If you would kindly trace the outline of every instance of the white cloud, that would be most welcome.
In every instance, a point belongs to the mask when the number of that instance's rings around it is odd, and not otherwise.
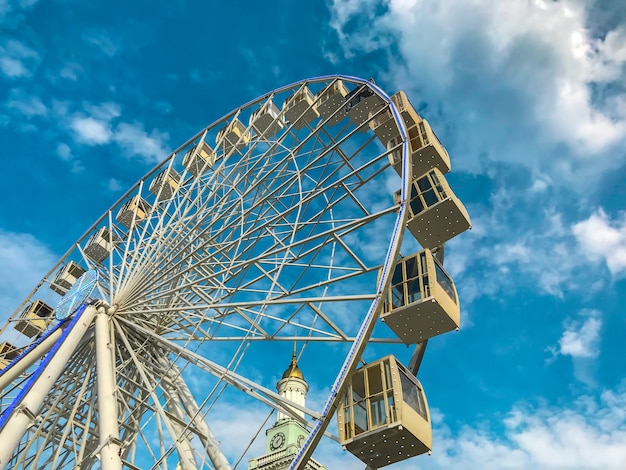
[[[92,29],[84,34],[84,38],[86,42],[91,44],[101,51],[106,57],[113,57],[118,51],[119,45],[105,29]]]
[[[110,178],[106,186],[109,191],[113,192],[117,192],[123,189],[120,180],[114,178]]]
[[[86,169],[85,168],[82,163],[78,160],[74,160],[71,165],[71,172],[74,174],[78,174],[84,171]]]
[[[21,78],[31,76],[39,64],[40,60],[39,54],[33,49],[18,40],[12,39],[6,41],[0,45],[0,71],[9,78]]]
[[[120,105],[114,102],[105,102],[97,105],[86,104],[84,107],[89,116],[101,121],[109,122],[117,117],[121,116],[121,109]]]
[[[612,275],[619,275],[626,271],[626,214],[622,213],[617,220],[610,220],[607,214],[601,208],[587,219],[576,224],[572,228],[573,233],[581,247],[583,253],[590,259],[594,261],[605,261]]]
[[[208,417],[208,421],[212,430],[220,441],[222,450],[233,461],[240,456],[246,445],[251,439],[264,421],[268,414],[269,410],[248,403],[245,407],[237,406],[237,404],[228,404],[213,412]],[[252,457],[264,454],[265,437],[262,431],[253,446],[248,452],[248,456]],[[267,424],[271,424],[276,419],[270,418]]]
[[[66,62],[62,67],[58,73],[59,77],[69,80],[75,81],[78,79],[79,75],[83,73],[83,68],[80,64],[73,62]]]
[[[546,360],[547,365],[553,363],[559,355],[572,357],[575,378],[591,387],[596,387],[594,375],[597,364],[597,359],[600,354],[601,333],[602,323],[601,312],[590,309],[582,309],[575,318],[569,318],[564,321],[563,326],[564,330],[556,345],[545,348],[552,356]]]
[[[377,20],[374,13],[376,5],[380,2],[376,0],[333,0],[331,8],[333,13],[331,21],[331,25],[336,31],[343,46],[346,57],[350,58],[354,56],[355,48],[360,51],[369,52],[378,48],[383,47],[389,44],[388,40],[384,40],[385,35],[372,34],[371,29],[356,26],[350,34],[344,33],[344,26],[351,21],[359,20],[365,24],[370,23]],[[331,62],[336,63],[336,57],[334,52],[328,52],[327,56]]]
[[[543,406],[535,409],[522,405],[514,407],[503,422],[504,434],[500,433],[486,424],[465,427],[454,434],[447,426],[436,426],[433,438],[433,453],[431,458],[417,458],[409,468],[484,469],[589,469],[616,470],[625,468],[626,460],[626,389],[623,385],[616,390],[605,391],[597,399],[590,396],[580,396],[569,408],[555,408]]]
[[[0,22],[9,26],[15,26],[21,22],[24,16],[23,12],[29,9],[36,4],[38,0],[0,0]]]
[[[42,102],[40,98],[35,96],[28,96],[22,89],[15,89],[11,91],[10,96],[6,103],[7,108],[12,109],[17,111],[25,117],[29,118],[37,116],[46,116],[48,112],[46,105]]]
[[[444,416],[435,409],[430,409],[433,421],[433,445],[432,456],[423,455],[394,465],[393,469],[404,470],[448,469],[453,470],[492,470],[509,469],[522,470],[549,469],[558,470],[574,469],[623,470],[626,459],[626,383],[613,390],[605,390],[597,396],[585,395],[576,398],[569,406],[555,407],[546,405],[532,406],[522,403],[513,406],[503,418],[495,416],[490,420],[465,425],[456,430],[451,429]],[[209,416],[209,421],[229,456],[236,456],[241,450],[231,442],[245,442],[263,419],[265,413],[259,409],[246,407],[251,412],[245,416],[238,414],[238,407],[226,408]],[[324,438],[314,456],[317,461],[331,469],[362,470],[365,465],[335,443]],[[255,449],[248,453],[249,457],[261,455],[264,436],[261,432],[255,444]],[[329,428],[334,434],[337,428]]]
[[[69,116],[68,126],[73,132],[74,138],[80,143],[88,145],[104,145],[112,142],[117,144],[128,157],[140,157],[145,163],[152,164],[158,162],[165,158],[170,151],[167,144],[168,134],[155,129],[148,133],[141,123],[136,122],[132,123],[120,122],[122,111],[119,104],[112,102],[106,102],[97,105],[87,104],[82,105],[84,111]],[[69,112],[68,106],[64,107],[57,104],[55,112],[63,119],[67,119]]]
[[[569,291],[582,288],[588,289],[588,278],[582,275],[580,267],[586,263],[583,257],[571,255],[577,251],[576,241],[569,230],[563,227],[562,213],[551,205],[541,206],[554,197],[547,186],[543,191],[528,191],[528,188],[505,184],[492,192],[489,206],[467,206],[473,222],[472,230],[457,237],[447,244],[445,266],[455,280],[463,304],[470,303],[478,297],[500,295],[526,288],[537,294],[545,294],[561,298]],[[484,277],[484,271],[492,274]],[[536,183],[530,181],[531,189]]]
[[[578,319],[574,320],[568,320],[565,324],[565,330],[562,336],[558,342],[558,353],[576,358],[597,358],[599,354],[600,332],[602,324],[599,311],[595,310],[582,310],[581,315],[586,318],[582,321]]]
[[[56,151],[57,155],[62,159],[66,161],[72,160],[73,156],[72,155],[71,149],[67,144],[63,143],[59,143],[57,146]]]
[[[146,132],[141,124],[137,123],[130,124],[126,123],[120,123],[116,128],[113,138],[115,142],[131,156],[140,156],[146,163],[155,163],[160,161],[166,157],[169,151],[166,141],[169,136],[154,129],[150,134]]]
[[[609,31],[603,39],[592,36],[587,26],[587,13],[584,2],[573,0],[548,2],[521,0],[494,2],[487,0],[445,0],[434,2],[423,0],[397,0],[358,2],[351,0],[335,0],[332,5],[332,21],[347,56],[377,48],[385,49],[388,35],[394,35],[400,56],[393,59],[386,77],[399,88],[406,88],[417,99],[423,96],[429,105],[427,114],[444,117],[466,159],[455,160],[455,164],[467,168],[481,167],[493,160],[515,161],[536,168],[555,168],[561,165],[561,172],[575,178],[575,167],[582,165],[596,172],[621,163],[613,153],[600,160],[590,158],[626,141],[626,113],[621,105],[624,94],[618,85],[626,80],[625,26]],[[560,144],[566,144],[570,156],[547,157]],[[599,85],[604,90],[599,98],[593,94]],[[573,156],[573,162],[562,163]]]
[[[14,310],[41,278],[53,265],[57,257],[49,249],[30,234],[8,232],[0,229],[0,321],[4,321],[8,316]]]
[[[549,176],[541,174],[536,175],[531,187],[530,186],[529,191],[539,193],[543,192],[553,184],[552,180]]]
[[[105,121],[98,120],[91,117],[86,117],[78,116],[73,118],[70,124],[71,129],[73,130],[78,141],[90,145],[98,145],[108,143],[112,138],[112,133],[109,124]]]

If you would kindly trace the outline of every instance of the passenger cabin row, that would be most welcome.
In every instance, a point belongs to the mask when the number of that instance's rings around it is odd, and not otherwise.
[[[391,355],[359,368],[354,374],[339,408],[337,417],[340,441],[345,448],[371,468],[380,468],[428,452],[432,449],[432,427],[426,398],[423,388],[415,376]],[[436,256],[428,248],[417,253],[399,259],[392,271],[390,285],[384,293],[381,319],[405,344],[417,344],[438,335],[458,328],[460,324],[460,310],[457,292],[454,283]]]
[[[409,140],[407,144],[412,167],[413,189],[409,229],[424,247],[434,247],[470,227],[469,217],[465,209],[450,188],[443,175],[451,170],[449,156],[426,120],[419,116],[404,93],[400,91],[391,98],[406,126]],[[350,93],[342,82],[338,80],[314,96],[307,87],[302,87],[286,100],[283,107],[283,115],[298,129],[320,117],[332,124],[348,116],[364,131],[367,127],[360,126],[369,119],[369,126],[388,150],[390,163],[398,174],[402,176],[402,137],[389,107],[367,86],[357,87]],[[271,99],[251,114],[249,127],[259,135],[269,138],[285,126],[278,109]],[[216,161],[216,151],[203,141],[187,151],[183,159],[183,166],[196,177],[207,171]],[[228,153],[234,149],[241,150],[250,140],[250,131],[235,117],[229,124],[219,131],[216,141]],[[182,176],[172,167],[159,172],[148,188],[158,200],[171,199],[180,187]],[[151,206],[139,196],[134,196],[125,203],[117,214],[116,220],[129,229],[146,219]],[[428,183],[444,190],[431,193],[420,188]],[[420,200],[425,208],[434,208],[431,212],[420,214]]]
[[[417,114],[402,91],[391,97],[407,129],[407,149],[411,173],[410,191],[407,198],[407,227],[424,249],[416,253],[397,260],[391,274],[390,284],[384,293],[381,319],[406,345],[421,343],[433,337],[460,328],[460,307],[454,282],[433,253],[443,247],[444,243],[471,227],[469,216],[465,208],[451,190],[444,176],[450,169],[449,156],[426,121]],[[371,468],[380,468],[429,451],[432,447],[432,429],[428,407],[423,389],[417,378],[391,355],[358,369],[353,376],[338,411],[339,440],[345,448]],[[402,176],[402,138],[389,106],[383,106],[370,114],[369,126],[389,152],[390,163],[398,174]],[[394,193],[394,203],[402,204],[401,190]]]
[[[389,106],[368,85],[361,85],[350,91],[341,80],[336,80],[315,95],[306,86],[302,86],[285,100],[281,111],[270,98],[251,114],[248,128],[236,116],[217,133],[216,146],[222,148],[225,155],[243,149],[250,141],[252,131],[264,138],[269,138],[284,128],[288,121],[298,130],[320,118],[332,126],[348,116],[363,132],[369,128],[363,124],[369,121],[369,126],[388,150],[390,162],[398,174],[402,175],[402,138]],[[404,93],[400,91],[391,97],[408,130],[408,144],[414,177],[422,177],[433,168],[445,173],[450,170],[449,156],[426,121],[419,116]],[[200,176],[215,164],[218,152],[203,140],[186,152],[183,159],[183,166],[195,177]],[[137,195],[129,199],[119,210],[115,220],[130,230],[145,220],[152,208],[146,200]],[[156,175],[149,187],[150,192],[160,201],[172,198],[181,186],[183,176],[173,168],[167,168]],[[94,247],[92,259],[100,263],[102,254],[110,251],[107,247],[112,242],[92,240],[93,244],[105,246],[104,252]],[[446,197],[450,201],[445,206],[461,205],[447,186]],[[412,233],[418,231],[414,227],[420,219],[409,227]],[[459,233],[459,228],[449,233]],[[463,207],[456,212],[464,212]],[[458,224],[464,225],[461,219]]]
[[[380,468],[430,451],[432,447],[432,428],[429,411],[424,390],[415,376],[391,355],[359,368],[353,375],[338,410],[337,418],[340,442],[347,450],[373,469]],[[428,248],[398,260],[391,274],[391,284],[384,294],[381,318],[405,344],[416,344],[438,335],[458,328],[460,324],[460,309],[455,285],[438,260]]]
[[[369,119],[372,112],[383,103],[382,99],[367,86],[362,85],[350,92],[341,80],[337,80],[315,95],[304,85],[284,101],[282,113],[270,98],[251,115],[248,129],[238,118],[234,118],[218,132],[215,145],[222,148],[225,155],[240,150],[249,143],[252,129],[259,137],[270,138],[282,129],[288,121],[298,130],[320,118],[333,126],[348,116],[356,126],[361,126]],[[42,301],[38,300],[24,310],[15,327],[27,336],[34,337],[46,328],[48,319],[52,317],[53,309]],[[102,263],[110,256],[115,246],[121,239],[105,226],[95,231],[84,246],[84,255],[96,263]],[[183,159],[183,166],[195,177],[202,175],[216,162],[217,152],[202,140],[186,152]],[[146,220],[152,208],[148,202],[137,194],[128,199],[120,208],[115,219],[126,228],[131,229]],[[182,180],[181,174],[171,167],[158,173],[149,186],[149,190],[158,200],[167,200],[173,197],[180,187]],[[72,261],[60,271],[50,287],[62,296],[67,290],[85,270]]]
[[[115,220],[128,229],[132,229],[146,220],[152,209],[151,205],[139,195],[133,195],[119,208]],[[120,240],[118,236],[105,227],[102,227],[92,235],[85,246],[84,253],[92,260],[98,263],[103,262],[110,254],[113,248]],[[157,200],[170,200],[180,188],[182,177],[173,167],[159,172],[149,185],[149,190]],[[184,156],[183,163],[194,176],[200,175],[215,162],[215,153],[205,142],[201,142],[189,150]]]
[[[350,91],[341,80],[337,80],[314,95],[307,86],[302,86],[285,100],[281,111],[271,98],[267,100],[251,114],[248,128],[236,117],[232,119],[219,131],[215,140],[216,150],[203,140],[188,150],[183,157],[183,166],[195,177],[200,176],[213,166],[217,159],[217,148],[222,148],[225,157],[234,151],[240,151],[250,142],[252,131],[261,138],[268,139],[275,135],[289,123],[296,129],[300,129],[320,118],[327,123],[333,126],[348,116],[362,132],[369,128],[363,125],[369,121],[369,126],[387,148],[392,166],[401,176],[402,170],[401,160],[402,153],[400,132],[389,107],[368,85],[361,85]],[[409,136],[409,146],[414,175],[420,175],[435,167],[445,174],[450,169],[449,156],[426,121],[419,116],[404,93],[400,91],[391,97],[405,123]],[[150,184],[149,190],[159,200],[167,200],[173,197],[182,184],[182,175],[173,168],[161,170]],[[146,219],[151,206],[139,196],[134,196],[125,203],[117,214],[116,220],[129,229]]]
[[[35,300],[25,307],[16,321],[14,326],[16,330],[28,337],[32,338],[38,336],[45,331],[54,318],[54,309],[42,300]],[[63,297],[72,286],[86,271],[83,267],[73,261],[70,261],[59,269],[49,285],[50,289]],[[11,345],[7,344],[0,348],[0,365],[3,353],[8,351]]]
[[[320,118],[333,125],[347,117],[351,118],[356,126],[360,126],[368,120],[372,111],[383,103],[382,99],[368,87],[364,85],[357,87],[351,93],[341,80],[337,80],[315,95],[306,86],[302,86],[285,100],[281,111],[271,98],[267,100],[251,114],[248,128],[236,117],[229,121],[218,133],[215,140],[216,150],[203,140],[185,152],[182,163],[185,169],[195,177],[201,176],[214,165],[217,159],[217,148],[221,147],[225,156],[235,151],[240,151],[250,142],[252,131],[261,138],[268,139],[275,135],[289,123],[298,130]],[[176,193],[182,184],[182,175],[173,168],[167,168],[158,173],[149,186],[149,191],[160,201],[171,199]],[[150,204],[144,199],[137,195],[129,199],[118,211],[116,220],[130,230],[146,219],[151,209]],[[96,245],[105,246],[104,252],[96,246],[88,256],[98,262],[102,262],[102,253],[106,252],[110,243],[105,240],[97,241],[98,235],[92,242]]]
[[[234,151],[240,151],[249,144],[253,131],[259,138],[270,139],[288,124],[299,130],[321,118],[329,124],[334,125],[349,116],[357,126],[361,126],[369,117],[371,111],[384,101],[368,87],[363,85],[350,92],[342,80],[337,80],[314,95],[307,86],[302,86],[285,100],[281,110],[272,99],[266,100],[259,108],[252,112],[248,122],[248,127],[237,117],[232,118],[218,133],[215,140],[216,149],[221,148],[225,157]],[[216,161],[217,151],[209,146],[205,141],[189,150],[184,156],[183,166],[196,177],[208,170]],[[169,182],[174,192],[180,182],[180,175],[173,170],[165,170],[162,179]],[[160,189],[162,181],[152,184],[150,189],[154,194]],[[166,191],[162,198],[168,198],[172,195]]]
[[[184,156],[183,166],[196,177],[208,170],[217,160],[217,148],[221,148],[225,157],[235,151],[240,151],[250,143],[253,131],[259,138],[270,139],[288,124],[299,130],[321,118],[332,126],[349,116],[356,126],[360,126],[369,119],[370,113],[384,101],[366,85],[361,85],[350,92],[342,80],[337,80],[314,95],[307,86],[302,86],[285,100],[281,109],[269,98],[249,116],[248,127],[237,117],[232,118],[218,133],[215,140],[216,149],[211,148],[206,142],[202,142],[189,150]],[[171,169],[162,172],[161,180],[151,185],[150,190],[155,194],[164,187],[166,181],[174,192],[180,183],[180,175]],[[166,189],[162,196],[164,199],[172,196]]]

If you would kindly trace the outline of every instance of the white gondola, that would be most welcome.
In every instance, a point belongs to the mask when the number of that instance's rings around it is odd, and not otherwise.
[[[199,144],[194,146],[185,153],[183,160],[183,165],[192,175],[196,177],[202,174],[210,168],[216,162],[216,152],[205,142],[203,141]]]
[[[250,133],[239,119],[235,118],[233,120],[219,131],[216,138],[216,146],[221,146],[225,155],[229,154],[234,150],[240,151],[242,149],[250,142]]]
[[[334,125],[347,117],[344,106],[345,102],[345,98],[348,94],[349,90],[341,80],[337,80],[317,93],[316,97],[317,103],[316,108],[323,120],[329,120],[326,122],[330,125]]]
[[[145,220],[150,212],[150,204],[138,195],[135,196],[126,201],[117,213],[116,220],[129,229]]]
[[[44,331],[53,318],[54,309],[41,300],[37,300],[30,304],[24,309],[15,325],[16,330],[31,338],[38,335]]]
[[[273,136],[283,128],[283,122],[280,116],[280,110],[271,99],[265,102],[262,106],[251,114],[250,121],[250,126],[258,136],[266,139]]]
[[[311,91],[305,86],[303,86],[286,99],[283,105],[283,113],[288,121],[297,129],[301,129],[321,116],[314,105],[315,98]]]
[[[8,342],[4,341],[4,342],[0,343],[0,370],[3,369],[20,354],[17,348]]]
[[[374,110],[370,114],[371,119],[370,123],[370,127],[374,132],[385,147],[390,140],[399,138],[400,134],[398,126],[393,118],[393,114],[390,106],[383,106]],[[399,113],[399,115],[403,120],[407,129],[411,128],[421,121],[421,117],[417,113],[403,91],[399,91],[391,97],[391,99]]]
[[[110,254],[115,246],[119,241],[119,237],[109,231],[107,227],[102,227],[91,236],[84,249],[84,254],[94,261],[100,263],[106,259]]]
[[[169,199],[174,195],[179,188],[181,183],[181,175],[173,169],[169,168],[160,172],[151,183],[149,189],[156,197],[162,200]]]
[[[384,102],[382,98],[375,93],[371,88],[365,85],[356,88],[347,95],[345,99],[346,103],[344,108],[346,112],[355,126],[359,127],[369,119],[370,113],[376,109],[379,109]],[[365,126],[360,129],[363,132],[367,131],[369,127]]]
[[[393,272],[391,284],[385,295],[381,319],[405,344],[416,344],[437,335],[460,328],[460,309],[457,292],[454,283],[439,261],[430,250],[426,249],[410,256],[405,257],[398,261]]]
[[[337,417],[340,442],[345,448],[371,468],[376,469],[431,451],[432,445],[432,429],[427,401],[421,383],[391,355],[359,368],[352,376],[350,385],[339,408]]]
[[[369,118],[370,116],[369,126],[374,132],[380,141],[385,145],[386,145],[389,140],[400,135],[400,131],[392,113],[391,107],[387,104],[383,103],[370,112]]]
[[[58,271],[54,279],[50,285],[51,289],[61,295],[65,295],[68,290],[86,270],[82,267],[73,261],[71,261]]]
[[[407,128],[409,128],[419,123],[422,119],[416,111],[404,91],[400,90],[390,98],[395,105],[404,121]]]
[[[406,226],[422,247],[433,249],[442,245],[450,239],[471,228],[471,222],[467,210],[451,189],[442,173],[435,167],[425,174],[417,177],[412,181],[408,208],[409,212],[409,219]],[[400,191],[394,194],[395,201],[400,202]]]
[[[408,127],[409,151],[413,169],[414,176],[423,174],[433,168],[436,168],[443,173],[448,173],[450,170],[450,158],[446,149],[441,143],[426,120],[423,119],[415,125]],[[399,135],[390,139],[387,143],[387,147],[389,151],[389,161],[399,175],[402,176],[401,145],[401,138]]]

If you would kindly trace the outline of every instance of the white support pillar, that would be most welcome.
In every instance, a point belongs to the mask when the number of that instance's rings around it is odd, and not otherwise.
[[[16,379],[38,360],[42,358],[52,347],[60,337],[63,331],[61,328],[58,328],[39,344],[23,357],[7,371],[0,376],[0,390],[2,390]]]
[[[100,307],[96,316],[95,327],[97,368],[98,412],[98,422],[100,441],[100,460],[102,470],[122,470],[122,463],[120,453],[118,414],[116,392],[115,366],[112,347],[111,322],[103,307]]]
[[[155,409],[165,424],[168,431],[173,440],[181,461],[185,455],[185,450],[177,438],[178,434],[172,425],[172,421],[170,420],[161,404],[157,395],[153,389],[149,392],[153,399]],[[137,368],[137,371],[141,377],[143,384],[147,387],[152,388],[153,383],[148,376],[144,368],[142,363],[137,356],[123,330],[120,330],[120,336],[131,357]],[[165,388],[163,393],[167,393]]]
[[[4,469],[26,431],[33,425],[44,401],[50,390],[60,376],[79,343],[92,323],[97,310],[94,306],[89,305],[85,309],[65,338],[35,382],[9,417],[4,426],[0,431],[0,470]]]
[[[212,432],[204,419],[196,402],[186,383],[176,368],[177,375],[174,380],[183,406],[191,419],[196,429],[200,431],[199,437],[212,463],[216,470],[231,470],[231,467],[226,458],[219,447],[219,443]]]
[[[180,403],[176,388],[164,378],[161,383],[166,397],[166,406],[168,411],[176,418],[180,421],[169,420],[172,427],[176,435],[171,437],[176,440],[176,445],[179,455],[179,465],[176,467],[182,470],[197,470],[197,466],[195,461],[193,447],[191,443],[191,432],[179,423],[184,421],[184,413]]]

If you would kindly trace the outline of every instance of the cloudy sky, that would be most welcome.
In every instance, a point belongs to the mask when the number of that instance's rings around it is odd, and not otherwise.
[[[579,468],[626,469],[626,73],[626,3],[621,0],[371,0],[224,2],[218,7],[177,0],[166,2],[84,2],[73,0],[0,0],[0,189],[0,309],[8,313],[74,241],[140,177],[200,129],[244,102],[282,85],[312,76],[342,73],[373,79],[390,94],[402,88],[431,124],[451,155],[454,170],[448,179],[472,216],[473,230],[450,242],[445,264],[457,283],[462,303],[462,330],[431,341],[420,372],[434,418],[434,454],[412,460],[410,468]],[[356,459],[331,449],[317,458],[348,469],[364,467]],[[219,423],[225,434],[236,435],[232,423]],[[311,384],[321,394],[327,384]]]

